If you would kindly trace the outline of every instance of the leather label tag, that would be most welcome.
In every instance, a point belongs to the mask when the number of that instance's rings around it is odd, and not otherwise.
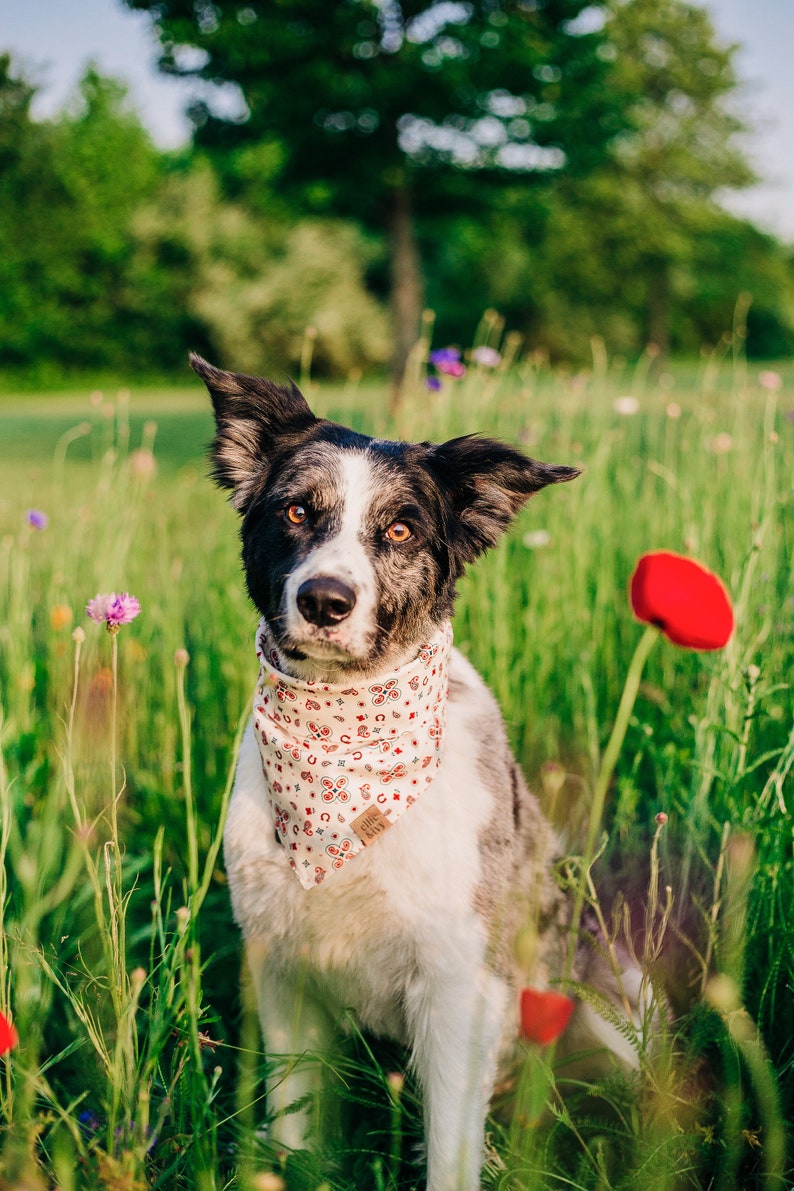
[[[373,842],[392,825],[389,819],[377,807],[372,805],[349,824],[365,846]]]

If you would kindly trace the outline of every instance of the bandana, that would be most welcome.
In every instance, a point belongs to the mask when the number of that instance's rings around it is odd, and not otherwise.
[[[374,680],[360,680],[349,686],[297,680],[283,673],[280,658],[264,619],[257,630],[256,645],[261,672],[254,702],[254,721],[277,841],[284,846],[290,864],[303,887],[309,889],[343,867],[390,828],[432,782],[441,759],[448,679],[447,668],[452,642],[452,627],[447,621],[434,638],[422,646],[415,660]]]

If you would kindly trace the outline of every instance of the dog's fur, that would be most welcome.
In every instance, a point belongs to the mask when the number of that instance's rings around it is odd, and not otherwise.
[[[444,756],[432,786],[390,831],[317,889],[301,889],[276,838],[256,739],[250,724],[244,740],[225,832],[225,857],[235,915],[244,934],[266,1046],[271,1055],[318,1053],[328,1047],[338,1018],[348,1008],[363,1028],[408,1046],[423,1095],[429,1191],[472,1191],[479,1186],[485,1119],[494,1087],[517,1058],[517,990],[529,980],[511,946],[518,929],[530,925],[538,940],[531,983],[544,988],[564,974],[572,908],[552,876],[561,849],[511,755],[499,709],[479,676],[460,653],[452,651]],[[495,543],[528,497],[547,484],[572,480],[577,470],[540,463],[497,441],[465,436],[440,445],[379,441],[314,417],[297,387],[223,371],[194,356],[191,365],[209,388],[215,411],[214,474],[242,515],[242,551],[248,589],[293,677],[330,682],[372,678],[413,659],[421,645],[452,612],[456,583],[466,564]],[[293,1065],[267,1088],[275,1137],[287,1148],[305,1147],[320,1064]],[[297,592],[318,577],[331,580],[355,596],[353,609],[323,625],[303,618]],[[580,1004],[569,1032],[581,1044],[621,1047],[620,1035]],[[578,947],[573,975],[599,985],[614,1000],[613,978],[597,948]],[[395,521],[410,527],[410,538],[399,544],[385,535]],[[303,524],[293,525],[285,513],[294,504],[309,514]]]

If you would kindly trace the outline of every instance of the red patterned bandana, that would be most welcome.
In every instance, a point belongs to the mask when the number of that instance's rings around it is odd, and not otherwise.
[[[361,680],[346,686],[296,680],[284,674],[264,619],[257,630],[257,653],[260,663],[260,678],[255,697],[254,722],[277,838],[286,850],[289,862],[305,889],[321,883],[329,873],[340,869],[391,826],[432,782],[441,759],[448,682],[447,669],[452,642],[452,627],[447,621],[432,640],[422,646],[415,660],[374,680]]]

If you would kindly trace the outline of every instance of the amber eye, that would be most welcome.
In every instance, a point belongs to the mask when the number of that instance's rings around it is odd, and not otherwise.
[[[408,540],[412,535],[412,531],[408,525],[400,521],[396,521],[386,530],[386,535],[389,540],[395,543],[402,543]]]
[[[297,504],[291,504],[287,510],[287,517],[290,522],[296,525],[300,525],[306,521],[308,514],[304,506]]]

